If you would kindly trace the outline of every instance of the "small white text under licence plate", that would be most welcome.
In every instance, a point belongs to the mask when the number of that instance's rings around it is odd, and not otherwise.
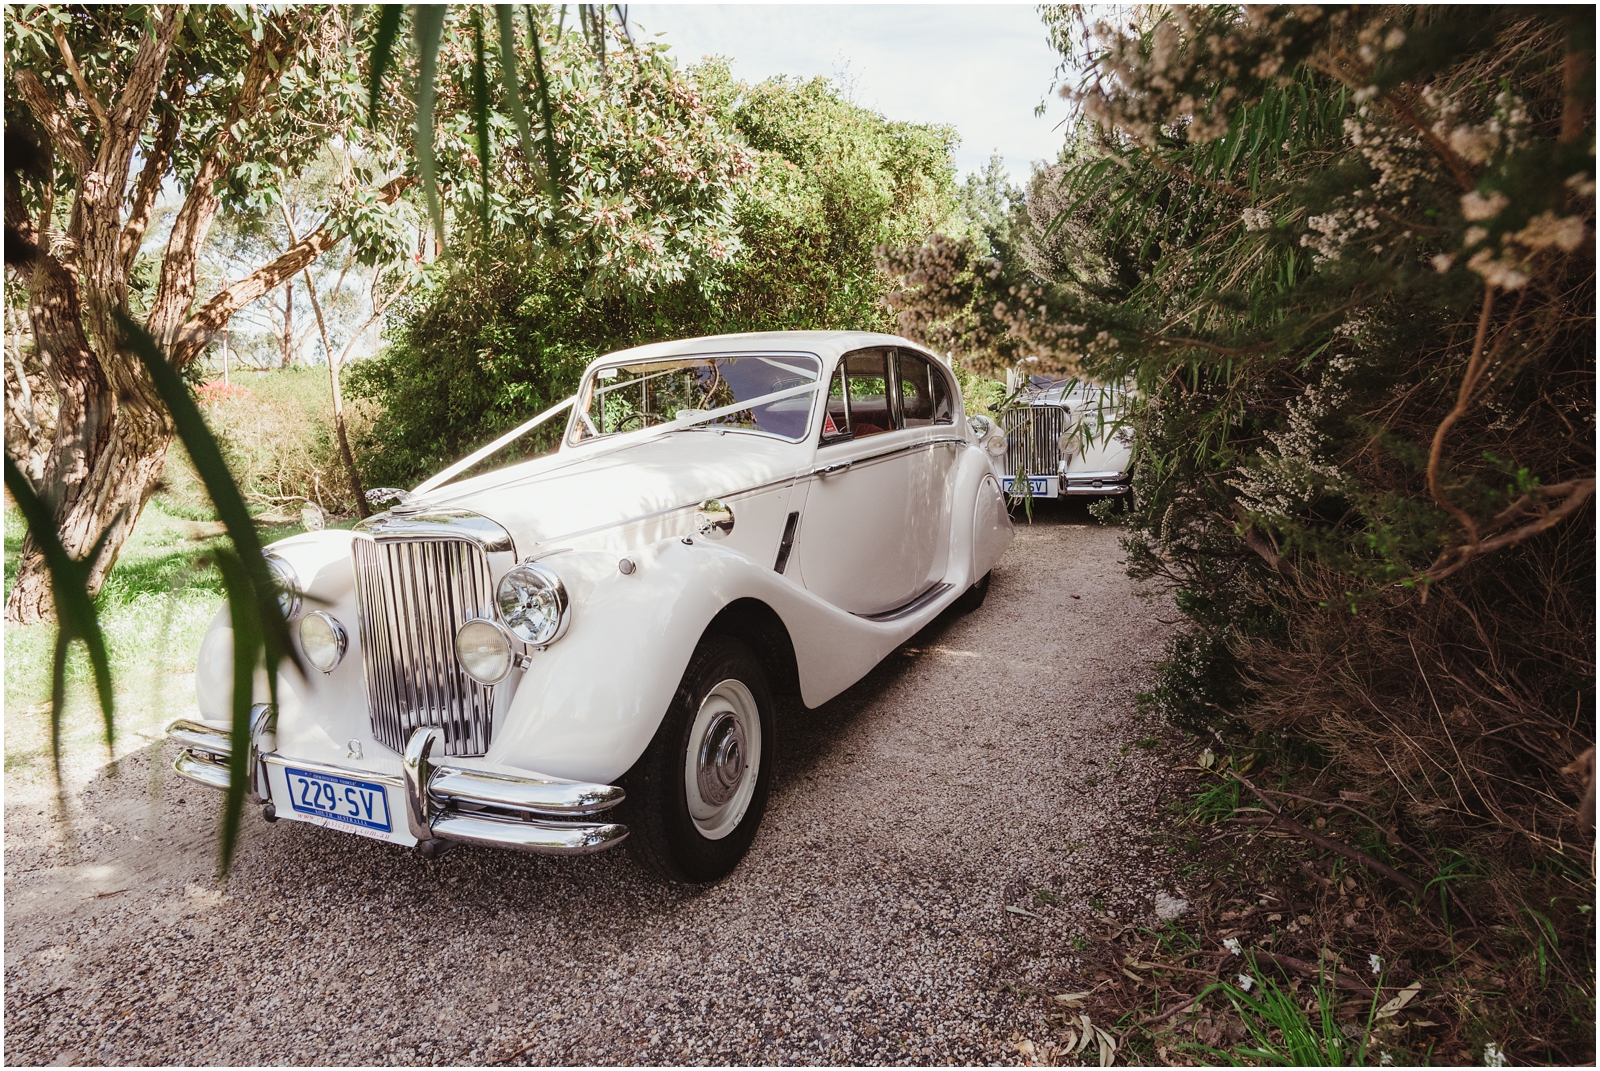
[[[387,803],[387,794],[382,784],[336,775],[317,773],[286,766],[284,770],[293,809],[298,812],[368,829],[392,833],[392,825]]]

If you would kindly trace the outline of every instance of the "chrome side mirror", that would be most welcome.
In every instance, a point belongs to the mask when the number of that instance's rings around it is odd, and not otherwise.
[[[699,506],[697,513],[697,533],[702,537],[715,540],[723,539],[733,531],[735,523],[734,514],[730,506],[716,499],[708,499]]]

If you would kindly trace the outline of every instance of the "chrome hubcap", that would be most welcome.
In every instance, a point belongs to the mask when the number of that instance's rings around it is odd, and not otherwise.
[[[761,724],[758,706],[748,687],[737,679],[727,679],[712,687],[703,700],[690,731],[684,766],[685,796],[691,818],[700,834],[715,841],[736,830],[748,810],[758,778],[762,754]]]
[[[733,798],[744,770],[745,747],[743,730],[736,715],[729,710],[716,715],[707,729],[699,749],[697,776],[702,800],[714,806],[721,806]]]

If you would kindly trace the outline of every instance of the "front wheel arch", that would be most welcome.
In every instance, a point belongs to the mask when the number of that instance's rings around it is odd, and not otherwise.
[[[703,630],[700,640],[703,644],[710,636],[720,634],[732,636],[748,646],[765,671],[772,693],[780,695],[800,695],[800,685],[797,656],[788,629],[776,611],[759,599],[747,597],[733,601],[721,610]]]

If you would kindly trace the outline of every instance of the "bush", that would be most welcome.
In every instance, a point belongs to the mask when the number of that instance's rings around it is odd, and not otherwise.
[[[906,252],[902,323],[950,340],[980,366],[1032,354],[1055,370],[1137,385],[1134,509],[1125,519],[1131,572],[1169,585],[1188,624],[1173,642],[1153,699],[1180,726],[1221,730],[1279,757],[1287,775],[1309,756],[1311,793],[1350,792],[1387,837],[1421,852],[1423,884],[1468,861],[1450,890],[1471,918],[1472,941],[1504,971],[1502,999],[1555,1061],[1593,1059],[1593,835],[1580,769],[1595,740],[1593,9],[1482,8],[1464,20],[1455,9],[1424,7],[1158,9],[1060,38],[1089,41],[1080,98],[1087,118],[1060,165],[1033,187],[1055,210],[1024,246],[1032,277],[1016,283],[957,242]],[[1464,938],[1419,917],[1414,952],[1423,958]],[[1050,14],[1062,26],[1077,8]]]
[[[330,384],[326,368],[301,367],[265,372],[235,371],[228,385],[213,381],[196,389],[202,411],[218,439],[235,479],[250,503],[296,514],[305,501],[316,502],[332,515],[354,515],[356,506],[334,438]],[[200,521],[213,518],[208,499],[180,445],[173,445],[163,477],[163,502],[166,509]],[[365,428],[366,418],[359,408],[346,407],[346,419],[354,434]]]

